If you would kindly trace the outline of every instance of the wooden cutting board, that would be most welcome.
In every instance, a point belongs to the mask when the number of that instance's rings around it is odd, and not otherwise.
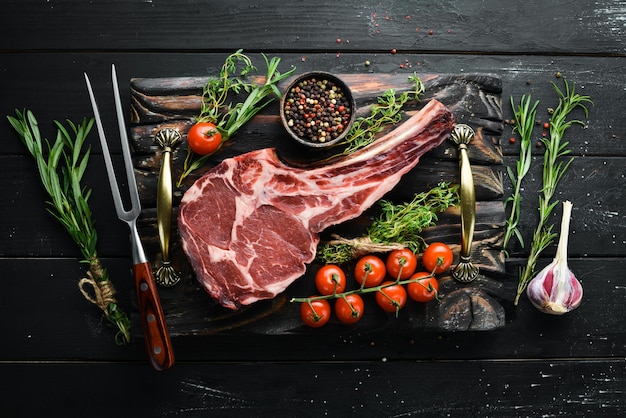
[[[439,75],[419,74],[426,90],[420,101],[406,108],[405,118],[432,99],[440,100],[453,112],[458,123],[467,123],[475,129],[476,135],[469,148],[476,190],[476,224],[471,258],[480,268],[479,278],[467,286],[458,283],[449,276],[440,277],[440,300],[426,304],[408,303],[396,319],[376,308],[372,293],[365,296],[366,310],[363,319],[357,325],[347,326],[334,321],[322,329],[310,330],[300,323],[297,304],[289,303],[290,297],[314,294],[313,276],[319,265],[312,264],[305,275],[273,300],[262,301],[236,311],[221,307],[199,285],[180,245],[175,223],[170,251],[174,265],[182,274],[181,282],[172,288],[160,288],[160,295],[171,335],[201,335],[215,333],[241,333],[274,334],[312,332],[388,331],[443,330],[491,330],[505,325],[503,302],[504,255],[501,250],[505,223],[502,176],[503,166],[500,138],[503,128],[500,78],[486,74],[459,74]],[[131,80],[131,142],[143,211],[139,226],[148,257],[158,264],[160,251],[156,221],[156,196],[161,150],[153,141],[154,133],[166,126],[177,128],[185,136],[199,110],[202,87],[206,81],[206,77],[177,77],[173,78],[136,78]],[[200,175],[223,159],[261,148],[274,147],[284,160],[301,162],[308,154],[290,139],[280,122],[278,100],[275,100],[228,141],[218,153],[174,191],[174,214],[184,192]],[[458,156],[456,146],[449,140],[424,156],[418,165],[385,198],[398,203],[410,201],[414,194],[427,190],[442,181],[459,184]],[[412,88],[406,74],[338,74],[350,86],[355,96],[359,115],[367,115],[370,106],[386,90],[393,87],[398,93]],[[439,216],[438,225],[423,233],[427,241],[439,240],[450,244],[458,259],[461,237],[459,209],[450,209]],[[357,218],[323,233],[322,241],[332,233],[348,236],[361,236],[377,212],[376,205]],[[173,151],[173,179],[178,180],[187,149],[184,142]],[[284,88],[289,80],[278,86]]]

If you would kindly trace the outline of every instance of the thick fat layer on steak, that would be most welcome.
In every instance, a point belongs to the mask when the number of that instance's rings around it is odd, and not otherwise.
[[[357,217],[396,185],[400,178],[417,164],[421,155],[436,147],[448,137],[454,126],[454,117],[439,101],[431,100],[422,110],[398,127],[369,146],[329,165],[306,169],[291,167],[280,161],[274,149],[262,149],[225,160],[195,182],[183,197],[179,210],[178,224],[183,247],[200,282],[206,290],[224,306],[233,309],[264,299],[272,298],[284,290],[305,272],[306,264],[314,260],[320,232],[330,226]]]

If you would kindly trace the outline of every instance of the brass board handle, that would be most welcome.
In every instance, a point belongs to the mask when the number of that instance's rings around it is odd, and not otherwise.
[[[474,232],[475,222],[475,190],[472,171],[468,151],[468,145],[475,136],[473,129],[467,125],[463,124],[457,124],[451,136],[451,140],[457,144],[459,149],[460,177],[461,223],[462,233],[460,257],[459,263],[453,270],[453,277],[460,282],[471,282],[477,277],[479,270],[471,261],[471,250]]]
[[[180,134],[177,130],[170,128],[164,128],[157,132],[155,136],[155,141],[163,148],[162,159],[158,180],[157,201],[157,224],[162,255],[161,265],[155,273],[155,279],[158,284],[168,287],[176,284],[180,280],[180,276],[172,265],[169,256],[169,249],[171,233],[172,215],[172,182],[171,159],[171,153],[174,146],[181,142],[182,139]]]

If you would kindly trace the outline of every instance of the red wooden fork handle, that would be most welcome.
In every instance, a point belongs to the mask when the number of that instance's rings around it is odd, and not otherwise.
[[[170,368],[174,363],[174,353],[167,329],[164,316],[161,305],[156,286],[149,263],[143,263],[134,265],[133,270],[135,278],[136,291],[143,332],[146,345],[146,349],[151,363],[154,369],[161,371]]]

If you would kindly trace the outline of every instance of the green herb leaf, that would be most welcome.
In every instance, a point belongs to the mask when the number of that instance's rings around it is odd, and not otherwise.
[[[213,122],[223,137],[223,142],[230,138],[253,117],[281,94],[276,85],[294,72],[295,67],[282,75],[277,69],[280,62],[279,58],[275,57],[270,60],[262,53],[267,67],[266,81],[261,85],[246,79],[249,74],[257,71],[250,58],[242,53],[241,49],[227,57],[221,69],[219,78],[210,78],[204,86],[200,114],[196,118],[196,122]],[[187,176],[204,164],[211,155],[198,156],[188,147],[182,174],[177,183],[178,188]],[[248,93],[245,100],[234,105],[226,102],[243,91]]]

